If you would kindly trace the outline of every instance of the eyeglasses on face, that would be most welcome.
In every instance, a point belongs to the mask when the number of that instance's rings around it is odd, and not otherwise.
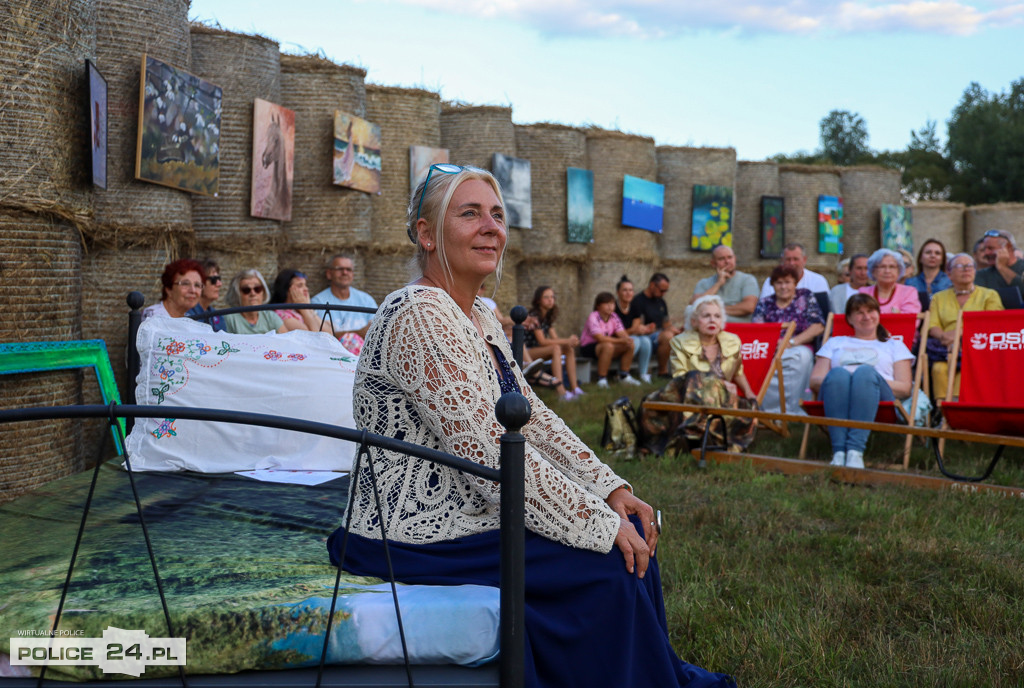
[[[198,289],[202,289],[203,286],[201,282],[193,282],[186,280],[181,280],[173,282],[174,285],[182,287],[184,289],[193,288]]]
[[[335,272],[354,272],[354,268],[345,266],[346,267],[332,267],[328,269]],[[295,277],[305,277],[304,275],[300,274],[296,274]]]
[[[445,174],[457,174],[466,168],[458,165],[447,163],[440,163],[431,165],[424,183],[417,211],[416,220],[420,219],[424,197],[428,188],[430,179],[435,170]]]
[[[222,279],[219,275],[210,275],[206,279],[211,285],[215,285],[221,283]]]
[[[950,270],[974,270],[976,266],[972,263],[960,262],[956,264],[951,266],[950,265]]]
[[[248,285],[240,287],[240,292],[245,295],[250,295],[252,292],[258,295],[263,293],[264,289],[262,285],[257,284],[257,285],[249,287]]]

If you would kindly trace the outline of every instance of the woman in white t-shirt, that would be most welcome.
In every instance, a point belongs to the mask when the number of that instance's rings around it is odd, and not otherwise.
[[[891,338],[880,322],[880,307],[876,299],[861,292],[847,300],[845,312],[847,320],[854,330],[854,336],[832,337],[819,349],[811,376],[810,385],[824,403],[825,417],[873,422],[880,401],[892,401],[910,396],[912,384],[911,363],[913,356],[902,342]],[[863,456],[870,430],[828,426],[833,454],[832,465],[864,468]]]

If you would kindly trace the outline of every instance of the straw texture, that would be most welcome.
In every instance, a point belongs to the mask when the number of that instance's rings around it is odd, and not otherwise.
[[[6,0],[0,7],[0,40],[4,46],[0,54],[0,156],[0,205],[31,210],[48,210],[83,223],[90,211],[89,117],[84,104],[87,100],[88,80],[85,76],[85,58],[95,59],[95,5],[87,0]]]
[[[948,254],[965,251],[964,234],[964,204],[939,201],[922,201],[908,207],[912,210],[912,233],[915,255],[926,240],[937,239],[942,242]],[[973,248],[973,244],[965,247],[969,250]]]
[[[780,185],[778,164],[770,161],[758,162],[740,161],[737,166],[734,208],[734,236],[733,249],[736,255],[738,265],[743,266],[744,271],[759,265],[776,265],[776,259],[761,259],[761,196],[780,196]]]
[[[817,216],[819,195],[840,196],[840,169],[823,166],[799,165],[779,165],[779,183],[780,193],[785,199],[785,226],[787,243],[798,242],[806,247],[808,258],[808,266],[819,272],[833,271],[835,256],[819,254],[817,250],[818,244],[818,231]],[[847,209],[844,205],[844,216]]]
[[[439,95],[431,91],[368,85],[366,89],[366,104],[367,118],[381,127],[382,151],[381,195],[372,198],[371,237],[373,246],[379,248],[412,249],[406,230],[410,179],[409,148],[415,145],[441,148],[440,119],[441,108]]]
[[[844,169],[840,175],[840,194],[844,200],[844,254],[865,253],[869,254],[881,246],[881,227],[880,213],[882,204],[901,204],[901,173],[897,170],[879,167],[859,166]]]
[[[665,186],[665,219],[664,230],[658,241],[658,250],[661,257],[668,259],[680,259],[694,257],[695,252],[690,249],[692,221],[693,185],[727,186],[735,190],[736,170],[736,151],[731,148],[701,148],[660,146],[656,148],[657,164],[657,181]]]
[[[441,146],[450,150],[449,157],[451,162],[462,165],[470,165],[490,170],[494,152],[512,156],[516,156],[516,140],[509,107],[480,106],[471,106],[449,103],[443,103],[441,113]]]
[[[974,244],[987,230],[994,229],[1007,231],[1014,236],[1019,246],[1024,245],[1024,203],[998,203],[994,204],[972,206],[967,208],[964,214],[965,222],[964,246],[967,250],[971,250]]]
[[[279,239],[271,236],[256,236],[245,242],[239,242],[226,248],[223,243],[215,245],[199,245],[193,254],[200,260],[211,258],[218,263],[223,280],[219,307],[227,307],[228,284],[235,275],[243,270],[254,268],[259,270],[271,287],[279,268]]]
[[[414,246],[407,241],[407,248],[397,251],[382,252],[371,250],[365,250],[360,253],[357,265],[362,264],[362,282],[354,283],[358,288],[371,294],[378,304],[390,293],[409,283],[410,279],[408,264],[414,253]]]
[[[295,111],[296,123],[292,221],[285,224],[285,235],[288,248],[296,250],[317,250],[324,248],[330,252],[369,241],[371,222],[371,202],[368,194],[332,184],[333,168],[334,113],[338,110],[365,118],[365,70],[347,65],[339,65],[317,56],[297,56],[284,54],[280,56],[281,70],[281,104]]]
[[[272,102],[280,102],[280,56],[277,43],[264,37],[238,34],[193,24],[191,28],[192,61],[193,71],[223,89],[219,163],[220,167],[219,197],[215,198],[196,195],[192,199],[193,225],[198,242],[221,244],[228,248],[258,236],[272,236],[280,233],[280,225],[277,221],[250,216],[253,132],[253,99],[258,98]]]
[[[142,54],[146,53],[179,69],[191,70],[188,12],[189,0],[97,0],[97,33],[96,44],[97,66],[108,82],[108,157],[107,190],[96,189],[94,195],[95,223],[87,229],[87,236],[105,241],[122,240],[133,235],[181,230],[191,228],[191,199],[189,193],[134,179]]]

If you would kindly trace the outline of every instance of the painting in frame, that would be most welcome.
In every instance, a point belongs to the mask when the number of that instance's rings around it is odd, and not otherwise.
[[[495,152],[492,157],[492,171],[501,187],[508,219],[508,226],[524,229],[532,229],[532,212],[531,167],[529,160],[514,157]]]
[[[414,145],[410,147],[410,196],[414,193],[419,184],[426,178],[429,168],[435,164],[449,163],[449,149]]]
[[[623,188],[622,215],[622,225],[641,229],[660,234],[663,228],[664,200],[664,185],[629,175],[624,175]]]
[[[379,126],[366,120],[346,112],[335,111],[334,120],[333,184],[372,194],[380,194],[381,162],[381,132]]]
[[[881,247],[895,250],[905,250],[913,254],[912,226],[912,208],[893,204],[882,204],[880,209],[881,219]]]
[[[594,215],[594,172],[586,169],[567,167],[567,243],[593,243]]]
[[[92,183],[99,188],[107,189],[107,133],[108,121],[107,116],[108,94],[108,87],[105,79],[92,61],[86,59],[89,93],[90,141],[92,178]]]
[[[694,185],[693,192],[691,236],[690,249],[702,252],[711,251],[719,245],[732,246],[732,222],[733,188],[725,186],[705,185]]]
[[[295,128],[295,112],[278,104],[256,98],[253,107],[253,140],[250,214],[255,217],[285,221],[291,221],[294,170]]]
[[[760,258],[778,258],[782,256],[785,239],[784,212],[785,208],[783,197],[764,195],[761,199],[761,239]]]
[[[219,152],[222,105],[222,88],[198,77],[143,53],[140,86],[140,98],[135,176],[139,179],[203,195],[217,196],[219,187]]]
[[[843,198],[839,196],[818,195],[818,204],[819,253],[840,255],[844,252],[843,241],[844,215]]]

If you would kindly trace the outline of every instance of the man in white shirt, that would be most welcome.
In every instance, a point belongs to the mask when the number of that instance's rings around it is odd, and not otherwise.
[[[869,286],[870,280],[867,265],[867,256],[863,254],[857,254],[850,258],[849,268],[850,274],[848,283],[836,285],[830,292],[831,305],[833,313],[844,313],[846,301],[862,287]]]
[[[796,243],[789,243],[784,249],[781,264],[792,267],[796,270],[799,277],[797,288],[805,288],[814,293],[830,293],[830,287],[825,277],[818,273],[805,269],[807,259],[806,252],[802,244]],[[774,291],[769,279],[766,279],[760,293],[760,298],[773,295]]]
[[[354,280],[354,260],[349,256],[341,254],[332,257],[326,266],[326,277],[330,286],[310,299],[311,303],[368,307],[377,308],[377,304],[371,295],[351,286]],[[339,311],[318,311],[317,316],[322,319],[325,312],[332,323],[335,336],[341,339],[347,334],[358,335],[360,345],[373,317],[373,314]]]
[[[706,295],[718,295],[723,299],[725,306],[725,313],[728,322],[749,322],[758,300],[758,290],[754,276],[737,270],[735,254],[729,246],[719,245],[711,251],[711,265],[715,270],[715,274],[699,281],[695,286],[693,296],[689,302],[691,305],[697,299]]]

